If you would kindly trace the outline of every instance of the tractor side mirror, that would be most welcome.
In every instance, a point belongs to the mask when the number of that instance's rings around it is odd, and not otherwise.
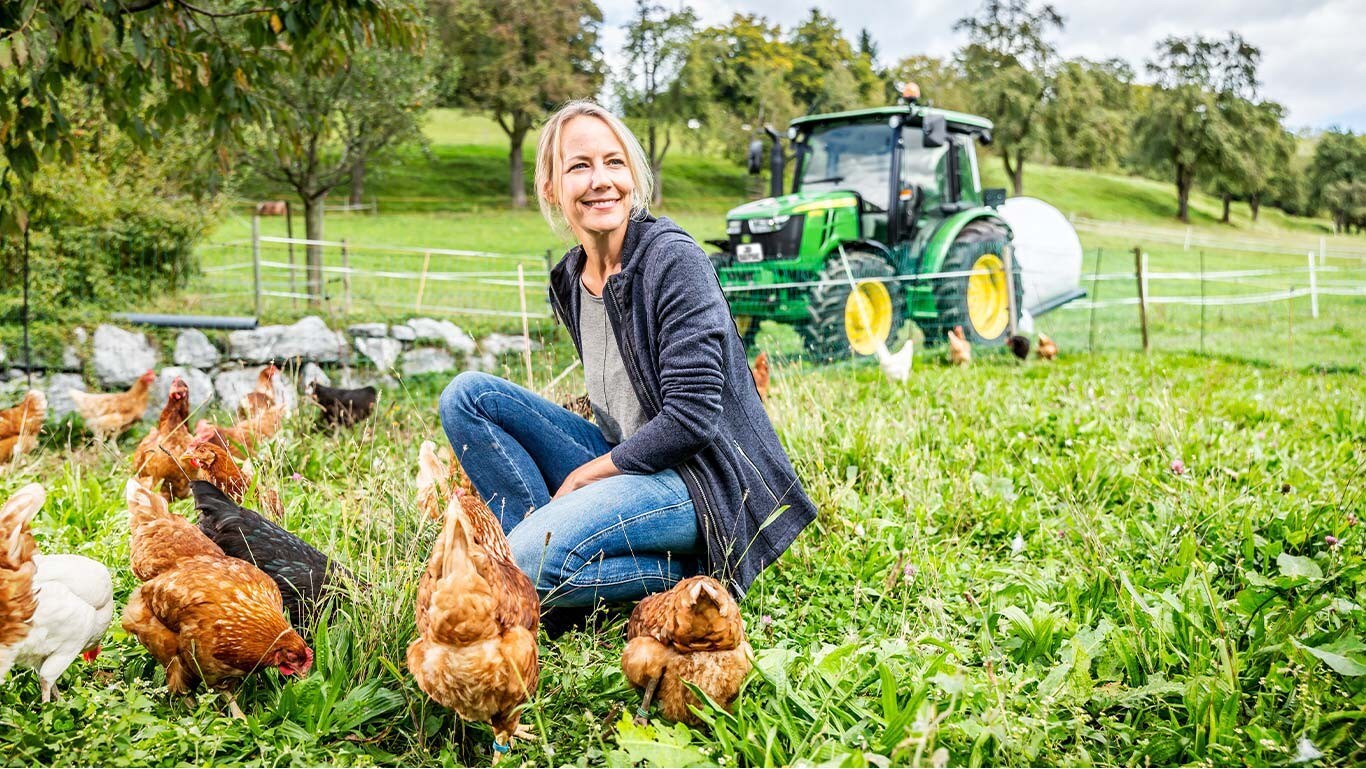
[[[928,114],[924,116],[922,125],[923,137],[923,143],[925,147],[940,147],[948,143],[947,120],[941,115]]]
[[[983,190],[983,202],[985,206],[995,208],[1002,206],[1006,200],[1006,192],[1005,188],[988,188]]]

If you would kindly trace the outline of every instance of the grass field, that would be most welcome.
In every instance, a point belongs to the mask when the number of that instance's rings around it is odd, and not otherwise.
[[[619,672],[624,616],[605,611],[594,628],[541,641],[542,683],[524,718],[542,738],[515,748],[507,763],[604,766],[895,765],[1358,765],[1366,761],[1366,578],[1360,518],[1366,517],[1365,297],[1323,297],[1317,321],[1304,300],[1206,309],[1172,305],[1152,309],[1153,355],[1140,355],[1136,307],[1059,310],[1038,323],[1063,346],[1055,365],[982,353],[968,370],[944,366],[941,351],[919,354],[909,383],[893,386],[865,362],[815,367],[800,361],[794,333],[766,325],[758,343],[778,356],[770,415],[821,515],[741,604],[758,662],[731,714],[707,712],[708,727],[633,726],[626,718],[640,701]],[[425,377],[385,395],[394,406],[364,430],[316,433],[306,410],[256,462],[262,483],[280,489],[288,527],[356,571],[369,589],[342,599],[314,634],[315,670],[288,685],[270,671],[247,682],[238,696],[249,720],[232,721],[220,696],[174,700],[149,654],[115,626],[94,665],[77,662],[61,682],[62,700],[39,709],[36,676],[18,671],[0,689],[0,763],[11,765],[488,765],[490,731],[461,723],[425,698],[403,668],[418,577],[438,529],[411,502],[418,444],[441,436],[434,405],[445,379]],[[409,148],[369,178],[382,214],[328,214],[326,238],[350,241],[352,266],[417,271],[423,255],[361,247],[457,248],[513,254],[513,258],[433,257],[431,269],[544,270],[543,253],[567,248],[534,212],[505,208],[506,153],[499,129],[484,118],[437,110],[427,123],[428,149]],[[48,503],[34,525],[42,551],[83,553],[113,568],[120,608],[133,588],[121,491],[141,425],[111,453],[64,429],[46,433],[41,450],[0,472],[0,499],[34,479],[48,486]],[[1170,184],[1030,165],[1025,190],[1080,218],[1173,228]],[[515,287],[433,281],[419,312],[413,281],[357,279],[348,316],[331,281],[331,322],[442,313],[456,306],[515,307]],[[1298,267],[1325,224],[1265,210],[1255,227],[1237,206],[1233,226],[1217,224],[1218,201],[1195,197],[1193,232],[1287,243],[1287,255],[1205,249],[1209,269]],[[664,212],[700,238],[720,237],[725,209],[749,196],[742,168],[679,153]],[[1131,271],[1135,244],[1144,247],[1154,271],[1193,270],[1202,250],[1083,230],[1087,273]],[[249,270],[204,274],[187,293],[140,302],[141,310],[250,312]],[[206,268],[250,262],[250,220],[236,208],[199,253]],[[547,382],[574,354],[561,331],[542,321],[535,382]],[[1210,295],[1283,289],[1279,279],[1205,285]],[[306,304],[269,297],[265,317],[272,323],[309,313]],[[474,333],[517,325],[503,317],[458,317]],[[1100,300],[1134,296],[1133,281],[1101,282]],[[1199,294],[1193,283],[1154,280],[1154,295]],[[582,377],[573,374],[551,396],[582,393]],[[245,200],[279,193],[242,179]],[[985,183],[1000,184],[998,160],[986,159]],[[507,358],[502,374],[521,381],[520,361]],[[281,219],[262,219],[265,234],[284,235]],[[263,256],[283,262],[288,252],[272,245]],[[288,283],[276,269],[266,278],[276,290]],[[1322,278],[1361,281],[1361,271]]]
[[[923,364],[906,386],[893,386],[865,367],[779,368],[770,411],[820,515],[791,551],[763,575],[742,606],[759,662],[732,715],[710,714],[711,728],[632,727],[620,719],[639,702],[618,671],[623,616],[607,613],[599,629],[542,640],[543,680],[526,717],[543,739],[515,749],[513,763],[614,765],[909,764],[992,765],[1274,765],[1290,763],[1308,738],[1327,764],[1361,763],[1366,735],[1362,538],[1348,514],[1366,515],[1366,401],[1357,375],[1303,373],[1190,357],[1120,353],[1020,366],[996,356],[966,370]],[[413,632],[413,590],[437,527],[420,516],[411,502],[417,444],[440,435],[432,403],[442,382],[428,379],[395,394],[398,407],[367,430],[337,435],[310,432],[311,413],[292,423],[258,463],[263,481],[281,489],[289,527],[356,570],[371,588],[342,601],[314,638],[318,661],[310,677],[284,686],[273,672],[249,681],[238,696],[250,719],[230,721],[218,696],[172,702],[148,653],[115,628],[93,667],[78,662],[62,682],[63,699],[39,710],[35,676],[19,672],[0,692],[0,749],[10,765],[487,763],[489,735],[483,727],[461,726],[414,688],[401,660]],[[120,605],[135,584],[127,562],[127,518],[120,498],[134,435],[113,455],[52,434],[41,451],[0,477],[0,497],[37,478],[50,490],[36,527],[41,549],[94,556],[114,568]]]

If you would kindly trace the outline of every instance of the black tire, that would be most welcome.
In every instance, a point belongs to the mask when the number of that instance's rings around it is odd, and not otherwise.
[[[998,346],[1004,344],[1010,335],[1009,323],[998,333],[988,338],[971,322],[968,310],[968,290],[970,275],[936,280],[933,289],[937,313],[937,319],[924,325],[926,342],[932,344],[944,341],[950,329],[961,325],[969,342],[979,346]],[[1004,227],[993,220],[976,220],[964,226],[955,239],[939,271],[944,272],[961,272],[971,270],[982,251],[970,245],[993,242],[1008,243],[1009,237]],[[1018,321],[1022,305],[1022,281],[1019,265],[1016,261],[1012,266],[1015,321]]]
[[[836,255],[828,261],[817,279],[822,284],[812,290],[808,303],[809,320],[797,327],[808,354],[817,361],[826,362],[849,357],[852,353],[845,327],[845,309],[851,290],[841,259]],[[895,269],[880,255],[863,251],[846,251],[849,269],[855,280],[870,278],[886,278],[896,275]],[[906,295],[901,283],[885,281],[891,303],[891,326],[887,341],[889,345],[904,323],[906,316]]]

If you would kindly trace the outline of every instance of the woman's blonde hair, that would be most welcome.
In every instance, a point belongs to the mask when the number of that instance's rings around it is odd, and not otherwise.
[[[631,203],[631,217],[635,220],[648,213],[654,182],[652,172],[641,145],[629,128],[617,117],[591,100],[576,100],[567,103],[550,116],[542,127],[538,145],[534,182],[540,210],[552,228],[563,232],[564,223],[562,207],[556,186],[563,171],[559,148],[561,131],[570,120],[582,116],[594,117],[603,121],[620,142],[626,154],[626,162],[634,184]]]

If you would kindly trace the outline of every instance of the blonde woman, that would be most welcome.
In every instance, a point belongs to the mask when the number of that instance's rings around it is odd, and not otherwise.
[[[619,119],[591,101],[575,101],[563,107],[542,127],[534,182],[542,211],[553,228],[566,227],[578,242],[551,272],[550,299],[581,357],[596,425],[506,380],[477,372],[460,373],[442,394],[440,412],[445,431],[478,492],[498,511],[519,566],[531,577],[547,605],[569,607],[638,599],[700,571],[717,576],[740,598],[763,568],[779,557],[815,515],[759,399],[743,347],[710,262],[697,243],[672,221],[648,214],[652,177],[639,143]]]

